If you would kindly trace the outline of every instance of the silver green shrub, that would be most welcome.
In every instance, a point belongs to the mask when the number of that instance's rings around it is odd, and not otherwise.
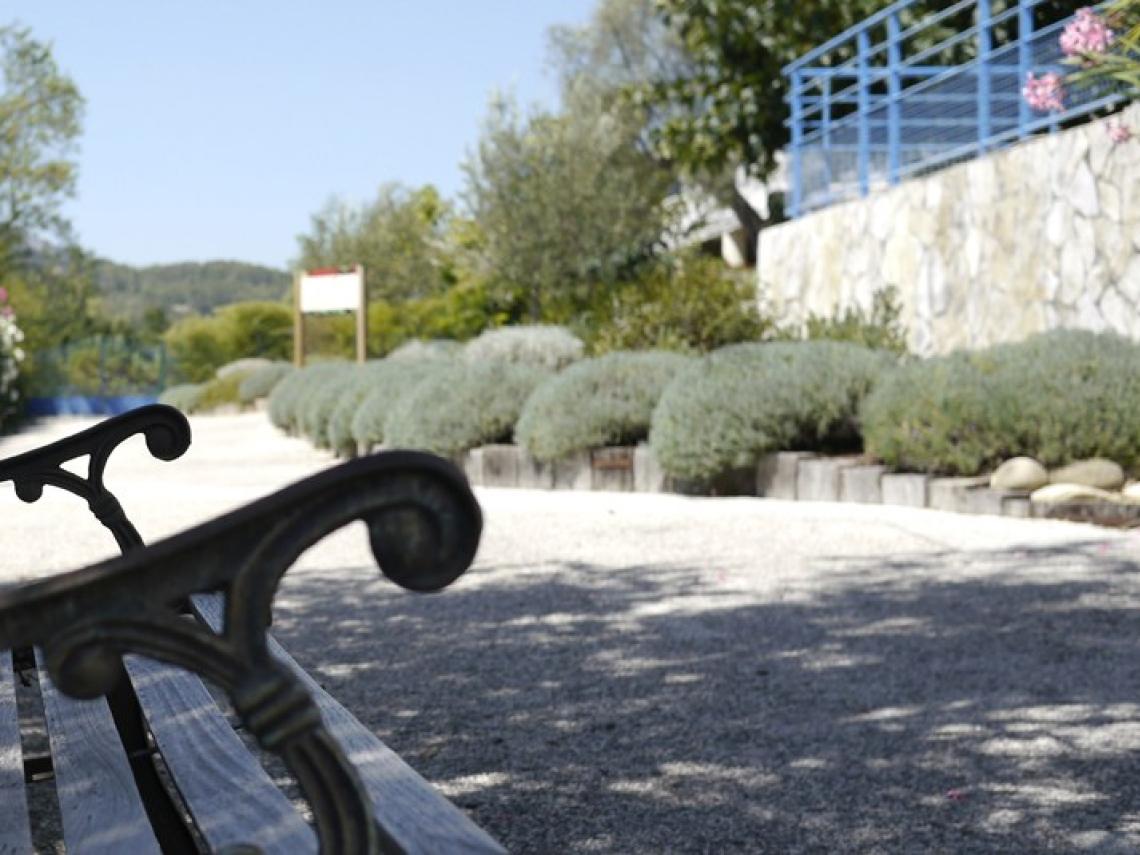
[[[369,370],[368,364],[340,363],[332,370],[322,375],[321,381],[311,387],[297,404],[297,423],[301,434],[307,438],[318,448],[327,447],[327,426],[333,411],[342,397],[350,392],[365,377]]]
[[[268,413],[270,420],[275,426],[289,434],[297,434],[301,432],[301,408],[306,400],[349,363],[342,361],[325,361],[312,363],[289,374],[276,385],[269,397],[268,406]]]
[[[174,407],[187,414],[193,413],[197,407],[205,384],[180,384],[165,389],[158,397],[158,403],[164,404]]]
[[[503,327],[486,331],[470,341],[463,348],[463,359],[470,364],[517,364],[553,370],[558,370],[582,358],[584,347],[583,342],[564,327],[541,325]]]
[[[277,361],[258,368],[243,379],[239,387],[239,399],[244,404],[250,404],[259,399],[267,397],[278,383],[295,370],[294,366],[289,362]]]
[[[451,363],[439,360],[392,360],[388,357],[369,380],[370,389],[362,398],[352,417],[349,428],[353,440],[358,444],[376,446],[386,442],[385,424],[390,412],[398,401],[424,379],[445,368]],[[347,437],[339,437],[334,441],[330,438],[331,447],[337,448],[339,444],[347,444]]]
[[[386,359],[419,361],[430,360],[438,360],[449,361],[459,358],[463,348],[462,344],[456,341],[445,339],[435,339],[431,340],[411,339],[393,350],[387,355]]]
[[[380,360],[369,361],[355,374],[342,390],[328,416],[323,444],[340,456],[355,456],[357,444],[352,432],[353,421],[364,400],[374,391],[387,383],[388,375],[406,372],[408,363],[404,361],[391,361],[390,357]]]
[[[862,414],[867,450],[895,469],[970,475],[988,470],[1010,456],[1029,455],[1052,467],[1092,456],[1108,457],[1128,468],[1140,467],[1140,345],[1116,334],[1058,329],[1020,342],[912,362],[891,373],[865,400]]]
[[[826,341],[735,344],[719,349],[679,372],[665,390],[653,414],[649,442],[659,462],[671,476],[707,482],[730,470],[755,464],[760,455],[777,450],[857,447],[860,440],[859,406],[878,378],[893,366],[896,357],[849,343]]]
[[[484,363],[471,365],[459,364],[445,367],[425,379],[395,403],[385,423],[385,439],[390,447],[426,450],[444,456],[450,456],[484,444],[509,441],[524,404],[534,390],[550,374],[546,369],[523,365]]]
[[[609,445],[634,444],[646,438],[654,408],[666,386],[678,372],[692,362],[691,358],[663,351],[625,352],[618,351],[600,357],[583,360],[544,381],[527,400],[516,427],[516,440],[538,459],[548,461],[565,457],[577,451]]]

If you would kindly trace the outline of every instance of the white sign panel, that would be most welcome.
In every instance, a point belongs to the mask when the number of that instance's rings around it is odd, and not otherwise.
[[[300,312],[305,313],[317,313],[360,309],[362,273],[358,270],[344,273],[304,273],[300,279]]]

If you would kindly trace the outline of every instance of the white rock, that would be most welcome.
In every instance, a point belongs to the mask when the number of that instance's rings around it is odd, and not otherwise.
[[[1049,481],[1054,484],[1077,484],[1105,490],[1117,490],[1124,484],[1125,478],[1122,467],[1113,461],[1102,458],[1091,458],[1077,461],[1053,470],[1049,474]]]
[[[1030,457],[1020,456],[1006,460],[995,470],[990,479],[990,487],[994,489],[1031,491],[1036,490],[1049,483],[1048,471],[1041,463]]]
[[[1031,501],[1043,503],[1062,503],[1096,501],[1119,502],[1121,497],[1117,494],[1097,488],[1085,485],[1066,483],[1053,483],[1035,490],[1030,496]]]

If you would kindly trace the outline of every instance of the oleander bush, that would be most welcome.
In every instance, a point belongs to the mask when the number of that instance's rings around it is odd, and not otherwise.
[[[489,330],[468,342],[463,349],[463,359],[470,364],[511,364],[528,366],[550,370],[558,370],[580,359],[584,351],[584,343],[564,327],[541,325],[520,325]]]
[[[883,380],[864,402],[862,414],[867,450],[894,468],[935,473],[972,475],[988,470],[1010,456],[1029,455],[1052,467],[1090,456],[1108,457],[1128,468],[1140,467],[1140,345],[1116,334],[1059,329],[1016,343],[922,360],[904,365]]]
[[[289,434],[296,434],[301,432],[301,412],[305,401],[350,363],[339,360],[314,362],[289,374],[275,386],[268,399],[268,413],[270,420],[275,426]]]
[[[378,367],[376,374],[369,381],[370,390],[362,397],[348,426],[354,442],[361,445],[376,446],[386,442],[385,425],[390,412],[399,400],[426,378],[450,365],[447,361],[431,359],[417,361],[406,359],[389,360],[383,360],[384,367]],[[338,419],[335,426],[336,438],[329,437],[332,447],[348,450],[348,438],[341,434],[342,428]]]
[[[755,464],[760,455],[777,450],[848,450],[860,447],[859,406],[878,379],[895,365],[895,356],[847,342],[811,341],[733,344],[713,352],[678,373],[664,391],[653,413],[649,441],[665,472],[680,478],[707,482],[730,470]]]
[[[487,362],[472,364],[446,365],[425,378],[394,404],[384,425],[385,440],[391,447],[421,449],[445,456],[451,456],[484,444],[510,441],[523,406],[534,390],[551,373],[545,368],[522,364]]]
[[[282,361],[275,361],[253,371],[244,378],[239,388],[239,397],[242,403],[247,404],[268,396],[276,386],[280,382],[295,370],[294,366],[290,363]]]
[[[662,351],[618,352],[583,360],[544,381],[527,400],[516,427],[516,438],[537,460],[556,460],[578,451],[609,445],[635,444],[647,437],[652,413],[665,387],[681,369],[694,360],[679,354]]]
[[[158,402],[174,407],[187,414],[193,413],[197,407],[204,385],[187,383],[168,387],[158,397]]]

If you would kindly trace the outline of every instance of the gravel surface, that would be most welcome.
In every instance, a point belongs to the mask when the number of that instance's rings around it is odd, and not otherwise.
[[[289,576],[278,600],[275,631],[295,655],[371,728],[514,852],[1134,852],[1140,850],[1140,739],[1137,535],[1068,523],[965,516],[902,508],[650,495],[516,491],[479,489],[487,526],[475,569],[438,596],[413,596],[377,579],[362,532],[350,527],[312,548]],[[107,477],[145,536],[152,540],[242,503],[333,462],[252,415],[195,418],[193,450],[177,463],[151,462],[137,439],[114,457]],[[0,488],[5,549],[0,554],[0,582],[91,562],[114,551],[77,499],[55,496],[25,507],[6,486]],[[57,419],[0,442],[0,458],[88,424]]]

